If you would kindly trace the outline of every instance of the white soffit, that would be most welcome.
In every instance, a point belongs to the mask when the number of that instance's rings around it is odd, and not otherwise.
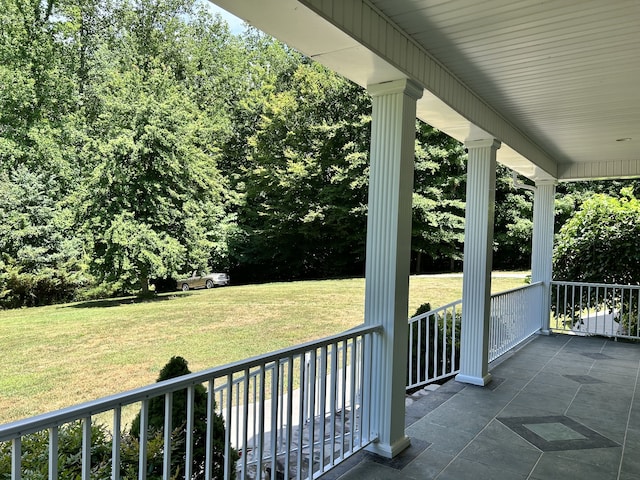
[[[636,145],[640,144],[640,101],[635,80],[640,77],[640,3],[636,0],[565,0],[541,3],[522,0],[324,0],[213,0],[218,5],[362,86],[403,78],[411,78],[428,88],[418,105],[418,117],[461,141],[488,133],[504,142],[498,153],[499,161],[533,180],[555,178],[562,180],[640,175],[640,158]],[[632,137],[631,142],[614,142],[623,137]]]
[[[640,0],[557,0],[550,2],[520,0],[366,0],[393,24],[425,49],[463,83],[511,124],[547,152],[557,163],[557,177],[562,180],[629,177],[640,175],[640,54]],[[615,140],[631,138],[624,143]]]
[[[405,77],[402,73],[311,10],[295,0],[212,0],[216,4],[255,27],[279,40],[360,85],[366,85]]]

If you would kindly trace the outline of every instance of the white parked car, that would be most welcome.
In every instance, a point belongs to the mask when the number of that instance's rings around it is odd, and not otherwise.
[[[188,291],[189,289],[204,288],[208,289],[220,286],[227,286],[230,282],[230,276],[226,273],[211,273],[205,274],[197,270],[194,270],[189,277],[183,278],[177,280],[177,286],[184,291]]]

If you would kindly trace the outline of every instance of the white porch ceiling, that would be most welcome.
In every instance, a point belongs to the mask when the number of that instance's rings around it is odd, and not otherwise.
[[[218,5],[363,86],[401,78],[411,78],[425,87],[425,94],[418,104],[418,117],[462,141],[493,135],[504,143],[497,159],[529,178],[567,180],[640,176],[640,0],[557,0],[550,2],[522,0],[227,0],[213,0]]]

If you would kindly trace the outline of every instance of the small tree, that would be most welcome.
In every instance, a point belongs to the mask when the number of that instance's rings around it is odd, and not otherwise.
[[[197,480],[205,478],[207,417],[212,423],[213,438],[211,455],[213,478],[218,479],[224,478],[225,429],[223,416],[215,412],[215,404],[212,411],[207,416],[207,390],[201,385],[196,385],[194,394],[193,469],[192,479]],[[173,394],[172,409],[172,438],[171,475],[184,476],[184,470],[186,455],[187,392],[187,391],[183,390]],[[149,427],[149,438],[156,438],[163,431],[165,417],[164,396],[152,398],[149,405],[148,423]],[[172,358],[162,369],[157,380],[159,382],[191,373],[187,362],[184,358],[177,356]],[[150,459],[148,472],[149,476],[162,475],[162,456],[155,459]],[[140,413],[132,421],[131,436],[139,440],[140,428]],[[231,478],[235,478],[235,463],[238,458],[238,453],[231,447]]]
[[[585,201],[580,208],[561,229],[556,239],[556,245],[553,260],[553,271],[556,279],[570,281],[636,285],[640,284],[640,202],[633,194],[632,187],[622,188],[620,198],[615,198],[608,195],[598,194]],[[633,314],[629,317],[637,319],[637,301],[632,305],[624,304],[630,300],[617,297],[613,289],[607,290],[606,297],[604,289],[600,289],[597,302],[611,311],[620,309]],[[562,297],[565,292],[559,292],[562,298],[554,299],[554,304],[560,305],[575,315],[586,301],[575,296],[568,298]],[[625,329],[635,329],[637,320],[631,320],[626,316],[622,320]]]

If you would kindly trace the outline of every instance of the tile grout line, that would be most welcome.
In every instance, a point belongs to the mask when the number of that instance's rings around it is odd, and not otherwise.
[[[540,462],[544,453],[545,452],[541,451],[539,456],[536,462],[535,462],[526,478],[530,480],[533,473]],[[572,339],[572,337],[571,337],[569,338],[568,338],[564,345],[558,350],[554,356],[550,358],[548,362],[543,366],[541,370],[545,368],[551,361],[554,358],[565,348]],[[524,389],[535,378],[535,376],[522,388]],[[509,405],[507,404],[501,411]],[[581,384],[578,389],[578,392],[581,387]],[[536,448],[537,448],[535,445],[531,445]],[[572,400],[571,404],[574,401]],[[540,372],[538,372],[537,376]],[[575,395],[574,398],[575,400]]]
[[[513,400],[513,398],[498,412],[492,418],[475,436],[471,439],[467,443],[433,479],[437,480],[444,471],[467,449],[470,444],[480,436],[480,434],[484,432],[493,419],[494,421],[498,415],[508,407]],[[514,397],[514,398],[526,388],[540,373],[567,345],[572,340],[570,337],[556,352],[553,356],[548,359],[545,363],[518,392]],[[533,470],[540,460],[544,452],[540,451],[540,455],[534,466],[527,477],[529,479]],[[535,448],[539,450],[538,447],[527,442]],[[526,441],[528,440],[524,439],[522,440]]]
[[[581,390],[584,384],[580,383],[577,388],[576,392],[571,400],[568,405],[564,412],[564,416],[568,416],[567,414]],[[596,359],[593,359],[591,365],[587,371],[587,373],[589,376],[591,372],[596,363]],[[603,342],[599,353],[602,353],[606,344],[606,343]]]
[[[631,399],[628,413],[627,422],[624,435],[621,455],[617,478],[619,480],[622,472],[622,464],[623,464],[626,447],[627,439],[628,432],[631,419],[631,415],[633,408],[634,401],[638,390],[638,384],[640,373],[640,361],[638,361],[638,366],[636,372],[636,377],[634,389]]]

